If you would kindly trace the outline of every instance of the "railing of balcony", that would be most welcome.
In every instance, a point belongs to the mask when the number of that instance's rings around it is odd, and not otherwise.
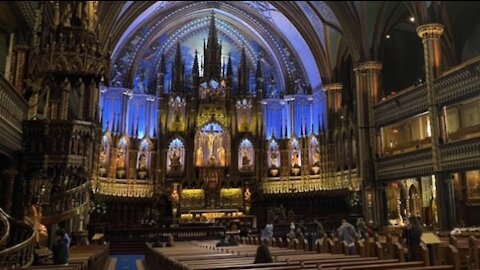
[[[72,217],[77,214],[77,209],[86,205],[88,201],[90,189],[89,181],[85,183],[72,189],[61,192],[51,197],[50,202],[48,206],[43,207],[42,212],[43,216],[42,219],[42,223],[47,224],[55,223]]]
[[[3,145],[7,147],[9,151],[17,151],[21,149],[22,121],[26,119],[27,112],[28,108],[27,103],[25,100],[7,80],[0,73],[0,128],[4,131],[0,133],[0,139]]]
[[[6,240],[6,248],[0,249],[0,269],[13,269],[22,268],[31,265],[34,259],[35,235],[32,228],[24,223],[10,217],[4,211],[0,209],[0,215],[3,219],[7,219],[10,225],[10,229],[8,233],[8,240]]]
[[[263,192],[265,194],[297,193],[307,192],[324,191],[345,189],[358,190],[360,181],[355,169],[351,171],[337,172],[327,175],[318,175],[314,177],[298,179],[294,179],[275,181],[266,181],[262,182]]]
[[[134,197],[141,198],[152,197],[154,192],[154,185],[148,182],[126,181],[124,183],[112,182],[116,179],[110,179],[99,177],[98,182],[96,188],[96,193],[113,196],[124,197]]]

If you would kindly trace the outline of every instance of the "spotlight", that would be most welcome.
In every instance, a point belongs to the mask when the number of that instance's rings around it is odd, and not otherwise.
[[[391,36],[388,34],[386,35],[386,39],[390,39]]]
[[[415,19],[412,15],[409,19],[409,21],[413,23],[414,21],[415,23]]]

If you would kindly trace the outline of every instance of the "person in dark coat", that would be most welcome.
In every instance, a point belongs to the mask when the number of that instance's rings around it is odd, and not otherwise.
[[[254,264],[261,263],[269,263],[273,262],[273,260],[271,256],[267,241],[263,240],[261,245],[257,248],[256,256],[255,257]]]
[[[408,220],[408,224],[405,229],[403,233],[403,237],[405,238],[408,249],[408,261],[416,261],[420,260],[419,246],[423,232],[423,228],[418,217],[411,216]]]
[[[59,264],[66,265],[68,264],[69,256],[69,240],[66,236],[66,231],[63,229],[59,229],[56,233],[57,237],[52,247],[53,258],[54,264]]]

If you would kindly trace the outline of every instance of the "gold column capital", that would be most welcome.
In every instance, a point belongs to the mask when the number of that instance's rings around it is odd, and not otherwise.
[[[343,89],[343,84],[341,83],[328,83],[323,85],[323,89],[325,92],[336,91],[342,91]]]
[[[427,24],[419,26],[416,30],[419,37],[423,39],[430,38],[440,38],[444,31],[444,25],[436,23],[430,23],[432,24]]]
[[[368,61],[364,62],[355,64],[353,69],[355,73],[356,72],[361,72],[365,71],[378,70],[378,71],[382,69],[383,65],[381,62],[377,61]]]

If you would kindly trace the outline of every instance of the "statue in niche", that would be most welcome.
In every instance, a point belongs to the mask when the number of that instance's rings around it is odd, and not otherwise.
[[[170,161],[171,165],[181,165],[180,156],[180,150],[178,149],[173,149],[173,151],[171,153],[170,157]]]
[[[123,149],[120,149],[117,154],[116,163],[117,178],[124,178],[125,176],[125,153]]]
[[[244,193],[244,197],[245,203],[250,203],[251,201],[251,193],[248,187],[247,187]]]
[[[171,149],[170,156],[169,155],[170,163],[170,171],[173,172],[180,172],[181,170],[181,166],[182,166],[180,158],[181,158],[181,154],[179,149],[175,148],[173,149]]]
[[[147,170],[147,159],[145,153],[141,153],[139,157],[139,170],[143,170],[141,171]]]
[[[278,157],[276,152],[272,152],[270,157],[271,161],[271,167],[274,168],[278,168],[279,166],[278,161]]]
[[[251,161],[249,157],[249,150],[246,148],[244,148],[241,150],[242,154],[242,167],[245,168],[246,168],[251,165],[250,162]]]
[[[292,153],[291,163],[292,161],[291,166],[294,168],[300,168],[299,161],[299,154],[297,150],[293,150],[295,151]]]
[[[313,166],[320,166],[320,151],[318,147],[319,146],[317,146],[314,151],[312,159],[313,163]]]
[[[103,145],[102,145],[100,153],[99,162],[99,175],[102,176],[106,176],[107,166],[107,151],[105,146]]]
[[[68,27],[72,26],[71,25],[72,11],[71,7],[71,3],[67,3],[63,12],[61,16],[61,21],[63,25],[63,26]]]
[[[202,166],[203,164],[203,150],[201,145],[197,148],[196,153],[196,158],[195,165],[198,166]]]

